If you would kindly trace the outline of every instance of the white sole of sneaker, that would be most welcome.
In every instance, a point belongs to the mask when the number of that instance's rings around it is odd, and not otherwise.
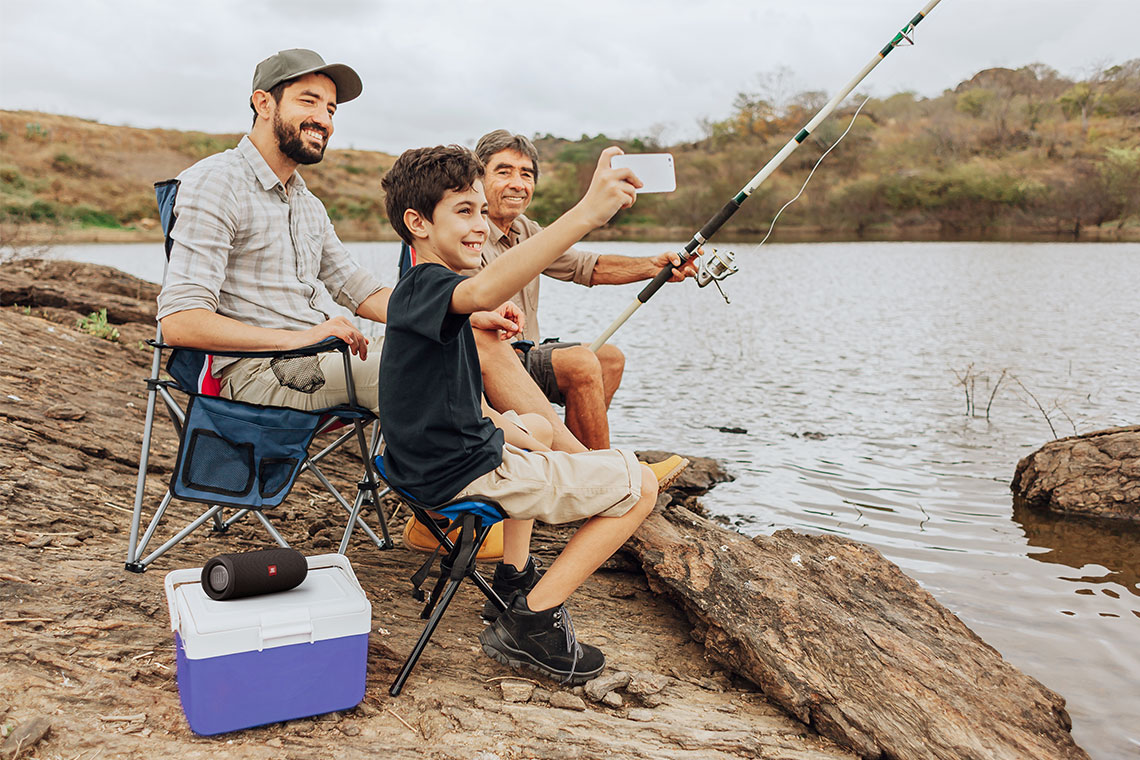
[[[664,490],[670,486],[678,477],[683,470],[690,464],[689,460],[683,458],[678,464],[658,480],[658,484],[659,492]]]

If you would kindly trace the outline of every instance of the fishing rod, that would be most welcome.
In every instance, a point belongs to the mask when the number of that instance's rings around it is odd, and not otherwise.
[[[929,0],[925,7],[912,18],[862,69],[848,84],[844,87],[718,212],[696,233],[679,254],[681,265],[685,264],[699,247],[705,243],[730,219],[743,203],[835,109],[851,92],[891,51],[902,44],[913,44],[913,33],[917,25],[942,0]],[[676,267],[667,263],[623,312],[588,348],[595,352],[646,302],[670,279]],[[697,283],[703,286],[711,281],[718,282],[737,270],[731,254],[712,251],[702,258]]]

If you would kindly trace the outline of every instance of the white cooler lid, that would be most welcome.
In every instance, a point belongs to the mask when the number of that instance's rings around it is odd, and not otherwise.
[[[179,633],[187,656],[192,660],[301,643],[308,643],[368,633],[371,625],[371,606],[346,557],[340,553],[307,557],[308,573],[303,583],[289,591],[218,602],[207,595],[201,585],[201,568],[177,570],[167,574],[164,582],[171,619],[171,629]]]

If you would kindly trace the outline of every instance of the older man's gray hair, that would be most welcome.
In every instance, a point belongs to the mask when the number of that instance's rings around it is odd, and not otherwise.
[[[512,150],[531,159],[534,166],[534,179],[537,183],[539,171],[539,164],[537,151],[532,142],[526,137],[520,134],[513,134],[503,129],[498,129],[484,135],[479,141],[475,149],[476,156],[490,169],[489,162],[492,156],[504,150]]]

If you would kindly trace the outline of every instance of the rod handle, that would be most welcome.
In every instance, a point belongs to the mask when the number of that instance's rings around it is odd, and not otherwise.
[[[674,266],[670,263],[664,266],[657,274],[642,290],[638,295],[637,300],[644,305],[672,276],[674,271]]]
[[[710,219],[698,233],[701,240],[707,242],[720,228],[741,206],[743,198],[737,196],[727,202],[715,216]]]

